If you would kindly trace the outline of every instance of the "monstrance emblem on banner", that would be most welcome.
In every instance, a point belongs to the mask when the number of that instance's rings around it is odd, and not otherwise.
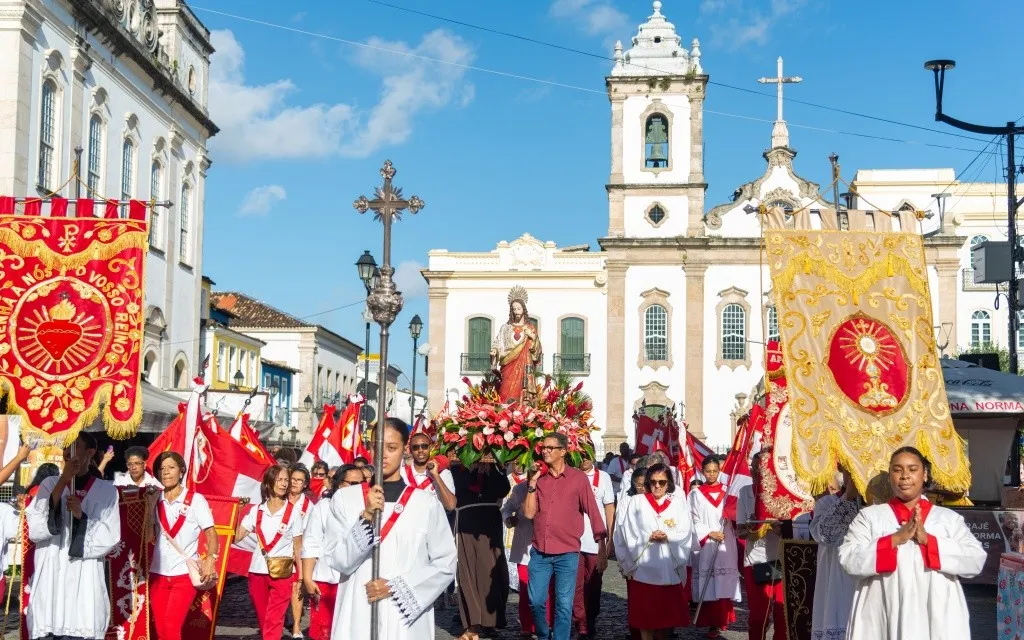
[[[879,416],[889,415],[898,409],[907,398],[908,386],[908,370],[905,352],[893,332],[886,324],[858,311],[834,328],[829,345],[827,364],[837,385],[851,402],[863,410]]]

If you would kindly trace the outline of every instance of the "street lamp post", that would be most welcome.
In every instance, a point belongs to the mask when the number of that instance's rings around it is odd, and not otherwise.
[[[927,61],[924,65],[925,69],[933,72],[935,87],[936,107],[935,120],[965,131],[986,135],[1002,136],[1006,138],[1007,156],[1007,197],[1008,207],[1007,236],[1011,259],[1011,266],[1007,293],[1009,322],[1008,327],[1009,370],[1015,375],[1019,375],[1017,337],[1019,322],[1018,314],[1019,302],[1019,284],[1017,278],[1017,266],[1021,256],[1021,250],[1018,244],[1016,225],[1017,209],[1021,203],[1017,200],[1015,190],[1016,174],[1015,147],[1015,136],[1024,133],[1024,127],[1019,126],[1013,121],[1008,121],[1005,126],[989,126],[970,123],[951,117],[943,113],[942,103],[946,71],[955,68],[955,61],[941,59]]]
[[[376,288],[380,278],[380,270],[369,250],[365,250],[356,263],[359,276],[363,282],[366,290],[367,300],[372,291]],[[363,425],[367,424],[366,415],[369,393],[369,362],[372,315],[368,305],[364,310],[363,315],[365,326],[364,371],[364,401],[360,408],[360,421]]]
[[[413,340],[413,350],[412,385],[412,392],[410,400],[411,408],[411,416],[410,425],[414,425],[415,421],[416,399],[416,372],[417,350],[418,340],[421,334],[423,326],[421,319],[417,313],[410,322],[409,326],[410,334]]]
[[[375,482],[379,487],[383,481],[384,427],[387,386],[388,352],[389,329],[403,305],[402,297],[393,280],[394,269],[391,264],[391,225],[406,210],[414,214],[421,210],[425,205],[424,201],[415,195],[405,199],[400,188],[394,187],[392,183],[396,171],[391,161],[387,159],[380,171],[384,185],[376,188],[373,200],[361,195],[353,204],[354,208],[362,214],[370,210],[375,212],[375,219],[383,223],[383,263],[380,268],[380,279],[373,291],[368,295],[367,305],[380,329],[379,354],[377,427],[374,431],[374,458]],[[378,601],[371,604],[371,640],[379,639],[379,621]],[[380,574],[380,546],[375,545],[372,554],[372,580],[378,579]],[[377,511],[374,518],[375,537],[380,536],[381,514]]]

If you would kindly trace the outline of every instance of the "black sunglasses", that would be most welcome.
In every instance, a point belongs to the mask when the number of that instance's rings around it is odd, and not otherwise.
[[[431,449],[429,444],[419,444],[417,445],[410,445],[410,450],[413,451],[427,450]]]
[[[651,480],[650,482],[651,486],[657,487],[661,487],[668,486],[669,482],[668,480]]]

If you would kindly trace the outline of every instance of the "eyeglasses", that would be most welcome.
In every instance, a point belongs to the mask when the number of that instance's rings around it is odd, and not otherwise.
[[[328,475],[327,474],[321,471],[317,471],[313,472],[312,477],[317,478],[324,478]]]
[[[430,449],[430,444],[420,444],[418,445],[410,445],[410,450],[414,452],[417,451],[426,451]]]
[[[561,446],[554,446],[544,445],[541,447],[542,451],[553,451],[558,450],[564,448]]]
[[[651,480],[650,483],[652,487],[667,487],[670,481],[666,480]]]

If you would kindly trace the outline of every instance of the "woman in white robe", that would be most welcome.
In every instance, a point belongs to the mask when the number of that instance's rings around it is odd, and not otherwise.
[[[692,526],[689,505],[681,495],[675,495],[675,485],[668,467],[656,462],[645,474],[646,493],[629,500],[622,523],[626,557],[620,559],[623,570],[631,579],[627,582],[628,620],[631,628],[638,629],[643,640],[666,638],[671,629],[690,625],[688,599],[685,592],[683,575],[688,564],[691,546]]]
[[[120,542],[121,534],[117,489],[110,483],[90,474],[90,463],[96,451],[95,439],[83,431],[74,443],[64,451],[64,469],[61,475],[48,478],[41,484],[36,497],[26,511],[29,536],[36,546],[35,567],[29,587],[31,595],[27,615],[29,638],[44,638],[51,634],[57,637],[66,636],[99,640],[104,639],[110,619],[110,604],[104,558]]]
[[[443,508],[433,494],[406,485],[401,474],[402,457],[408,437],[408,427],[400,420],[389,418],[385,420],[383,472],[384,486],[370,488],[365,494],[362,486],[342,488],[331,498],[331,514],[336,521],[328,527],[334,534],[326,541],[324,556],[341,575],[331,640],[365,640],[370,637],[370,602],[378,602],[379,640],[432,640],[434,636],[433,604],[455,577],[456,551],[453,537]],[[380,579],[372,582],[371,553],[375,543],[380,545]],[[381,511],[382,523],[381,540],[374,540],[372,522],[374,511]]]
[[[857,582],[852,611],[846,636],[847,640],[964,640],[970,638],[969,613],[959,578],[979,575],[986,560],[986,552],[958,514],[948,509],[930,504],[923,494],[930,475],[930,464],[914,447],[901,447],[891,456],[888,476],[895,496],[889,503],[866,507],[854,518],[839,550],[839,563]]]
[[[699,548],[693,561],[694,566],[691,594],[694,602],[702,602],[695,625],[709,627],[708,637],[715,638],[721,636],[721,631],[736,619],[733,603],[741,601],[738,550],[735,532],[731,523],[722,517],[727,493],[726,487],[718,482],[720,467],[716,458],[710,456],[703,461],[702,472],[707,481],[689,494],[689,500],[696,544]]]
[[[810,525],[810,535],[818,543],[817,566],[812,614],[811,640],[833,640],[845,636],[853,600],[855,580],[841,568],[839,560],[839,548],[852,522],[860,510],[860,500],[851,477],[844,471],[842,493],[827,493],[816,501]]]

